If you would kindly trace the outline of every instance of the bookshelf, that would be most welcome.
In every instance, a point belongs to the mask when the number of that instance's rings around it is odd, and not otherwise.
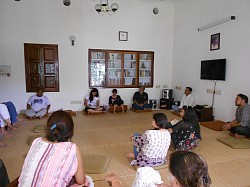
[[[89,87],[105,87],[116,88],[114,87],[129,88],[138,87],[142,85],[146,87],[153,87],[153,70],[154,56],[154,52],[150,51],[141,51],[119,50],[92,49],[89,49]]]

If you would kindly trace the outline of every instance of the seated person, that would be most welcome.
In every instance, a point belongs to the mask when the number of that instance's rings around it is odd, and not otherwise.
[[[100,99],[98,89],[94,88],[93,88],[90,93],[90,94],[86,96],[84,100],[85,112],[89,114],[90,113],[101,113],[105,111],[104,107],[102,106],[100,106]]]
[[[26,113],[25,113],[27,117],[31,118],[29,119],[37,118],[41,118],[47,114],[49,110],[51,104],[50,103],[49,99],[45,96],[42,94],[44,93],[44,89],[43,88],[39,88],[37,91],[36,95],[31,96],[29,100],[28,100]]]
[[[139,89],[139,91],[135,92],[133,98],[133,102],[132,107],[136,110],[140,110],[151,109],[151,105],[149,104],[148,103],[148,95],[145,91],[144,93],[145,89],[145,87],[143,86],[142,85]]]
[[[114,108],[113,113],[117,113],[115,111],[117,107],[117,106],[121,106],[122,112],[124,112],[124,102],[118,94],[117,96],[117,89],[113,89],[112,92],[113,93],[109,98],[109,104],[110,106],[114,106]]]
[[[90,186],[91,179],[85,175],[82,156],[78,146],[70,141],[73,135],[74,131],[74,123],[72,118],[67,112],[63,111],[55,111],[49,118],[47,122],[46,132],[46,136],[37,138],[34,140],[26,157],[24,163],[21,174],[18,181],[19,182],[18,186],[27,186],[54,187],[59,186],[63,187],[70,186],[74,184],[78,184],[80,186]]]
[[[16,128],[11,124],[10,117],[8,110],[6,106],[7,105],[1,104],[0,105],[0,120],[1,134],[4,135],[9,135],[11,134],[7,131],[10,130],[15,130]]]
[[[142,166],[158,166],[163,164],[166,162],[166,158],[168,150],[170,145],[171,137],[169,132],[167,129],[169,125],[169,123],[165,114],[161,113],[157,113],[153,115],[152,126],[156,129],[152,130],[147,130],[144,134],[140,135],[141,134],[136,133],[131,137],[134,147],[134,151],[133,153],[129,152],[126,156],[134,159],[131,163],[131,165]]]
[[[190,105],[189,107],[185,106],[184,105],[180,112],[180,114],[182,118],[182,120],[168,129],[171,134],[171,138],[173,143],[176,150],[180,150],[193,151],[198,145],[200,141],[201,137],[200,132],[200,128],[199,124],[198,119],[194,110]]]
[[[250,137],[250,106],[248,103],[248,98],[246,95],[242,94],[238,94],[235,100],[235,104],[237,107],[235,115],[235,120],[225,124],[222,129],[225,131],[228,130],[230,130],[233,135],[237,138]]]
[[[21,126],[17,123],[20,119],[19,120],[18,115],[14,104],[10,101],[6,102],[3,102],[3,104],[5,104],[8,110],[10,117],[11,124],[15,127],[19,127]]]
[[[182,107],[185,106],[189,106],[193,107],[197,104],[195,104],[195,100],[192,94],[191,95],[192,91],[192,88],[190,87],[186,87],[185,91],[180,103],[180,106],[174,105],[172,105],[172,109],[177,112],[179,112]]]
[[[169,155],[169,164],[168,168],[169,172],[168,172],[170,183],[170,185],[162,183],[160,176],[156,176],[158,172],[146,167],[142,167],[137,170],[136,178],[133,183],[132,187],[161,187],[209,187],[212,182],[208,172],[208,167],[207,163],[204,158],[196,153],[188,151],[175,151]],[[113,174],[109,174],[106,178],[106,182],[110,183],[112,187],[122,187],[122,183],[117,175]],[[167,176],[167,173],[164,174]]]

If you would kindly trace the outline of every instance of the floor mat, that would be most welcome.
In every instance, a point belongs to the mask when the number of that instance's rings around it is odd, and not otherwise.
[[[217,131],[222,131],[222,127],[225,123],[225,122],[218,120],[216,121],[212,121],[200,122],[200,125],[204,126],[210,129]]]
[[[229,146],[235,149],[245,149],[250,148],[250,140],[249,140],[245,138],[238,139],[234,137],[228,136],[230,137],[217,138],[217,140],[224,144]]]

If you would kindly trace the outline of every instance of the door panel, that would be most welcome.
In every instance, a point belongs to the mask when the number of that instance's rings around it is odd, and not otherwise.
[[[43,87],[45,91],[56,92],[60,91],[59,90],[59,72],[58,51],[58,47],[57,45],[47,44],[30,44],[24,43],[25,60],[26,82],[26,88],[27,92],[36,92],[37,88]]]

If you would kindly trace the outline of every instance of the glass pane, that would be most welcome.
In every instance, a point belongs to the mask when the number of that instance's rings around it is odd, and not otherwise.
[[[121,53],[111,53],[113,52],[109,53],[108,66],[108,83],[106,83],[110,86],[120,86],[122,83],[122,68],[121,70],[122,64],[122,58]]]
[[[151,63],[152,55],[150,54],[140,54],[139,65],[139,85],[143,85],[147,86],[151,85]]]
[[[136,85],[136,54],[133,54],[128,53],[124,54],[124,85]]]
[[[45,65],[45,74],[55,74],[55,64],[51,64],[47,63]]]
[[[103,52],[92,52],[91,55],[92,58],[91,59],[90,70],[91,68],[90,77],[90,86],[93,87],[97,87],[104,86],[105,84],[105,56]]]

